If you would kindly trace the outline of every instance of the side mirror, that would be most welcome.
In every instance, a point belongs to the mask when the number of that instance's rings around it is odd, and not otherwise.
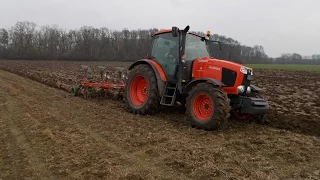
[[[179,36],[178,35],[178,31],[179,31],[177,27],[172,27],[172,35],[175,37]]]
[[[186,33],[189,31],[190,27],[188,24],[183,31]]]

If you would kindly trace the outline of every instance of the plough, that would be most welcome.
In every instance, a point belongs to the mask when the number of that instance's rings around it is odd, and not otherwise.
[[[82,95],[85,98],[101,97],[105,97],[108,95],[112,95],[117,97],[118,98],[122,98],[123,92],[123,90],[125,86],[125,80],[127,77],[127,73],[125,69],[126,68],[118,67],[114,67],[113,70],[109,70],[105,67],[101,66],[98,66],[99,72],[100,70],[100,75],[98,79],[98,81],[94,81],[93,71],[90,67],[85,65],[81,65],[81,67],[84,72],[84,76],[82,81],[75,85],[71,88],[71,94],[74,96],[78,96]]]

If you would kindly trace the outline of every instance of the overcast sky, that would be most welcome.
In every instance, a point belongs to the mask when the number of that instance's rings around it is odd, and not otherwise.
[[[251,46],[256,45],[262,45],[269,56],[274,57],[278,56],[282,53],[291,53],[295,52],[305,55],[311,55],[316,53],[320,54],[320,0],[207,0],[112,0],[4,0],[0,0],[0,28],[7,28],[12,26],[18,21],[32,21],[39,25],[56,24],[60,27],[68,29],[73,28],[78,28],[84,25],[88,25],[96,27],[106,27],[110,29],[121,29],[126,28],[130,29],[147,28],[170,28],[175,25],[183,29],[186,25],[190,25],[190,30],[206,32],[208,29],[212,32],[227,36],[237,40],[242,44]]]

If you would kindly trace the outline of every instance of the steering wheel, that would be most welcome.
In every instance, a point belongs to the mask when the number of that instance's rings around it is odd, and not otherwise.
[[[174,58],[173,55],[169,54],[169,52],[165,54],[165,58],[167,59],[169,63],[176,64],[177,59]]]

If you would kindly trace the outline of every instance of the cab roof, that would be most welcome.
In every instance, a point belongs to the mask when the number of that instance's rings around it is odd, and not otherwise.
[[[172,29],[164,29],[159,31],[158,31],[153,34],[156,35],[166,33],[171,33],[172,31]],[[190,34],[200,37],[204,37],[205,36],[201,36],[201,35],[189,32],[187,33]]]
[[[158,31],[154,33],[155,35],[159,34],[172,32],[172,30],[170,29],[165,29]]]

